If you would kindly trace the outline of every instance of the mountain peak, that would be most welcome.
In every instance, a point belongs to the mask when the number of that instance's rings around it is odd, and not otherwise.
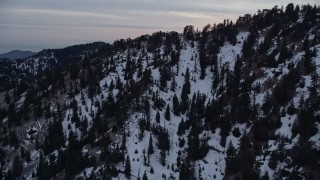
[[[13,50],[11,51],[6,53],[0,54],[0,58],[6,58],[12,60],[21,59],[32,56],[33,55],[37,53],[35,52],[29,51],[17,50]]]

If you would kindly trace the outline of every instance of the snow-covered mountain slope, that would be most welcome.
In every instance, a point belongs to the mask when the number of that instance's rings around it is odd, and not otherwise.
[[[202,32],[194,31],[193,26],[185,26],[183,33],[169,32],[171,33],[158,32],[133,39],[118,40],[94,57],[81,59],[54,71],[39,75],[22,88],[18,87],[0,94],[1,146],[1,177],[5,178],[51,179],[193,179],[318,179],[320,170],[318,164],[320,160],[320,90],[319,86],[320,60],[320,29],[319,8],[306,5],[294,9],[290,3],[284,11],[277,8],[242,17],[234,24],[226,20],[225,23],[205,27]]]

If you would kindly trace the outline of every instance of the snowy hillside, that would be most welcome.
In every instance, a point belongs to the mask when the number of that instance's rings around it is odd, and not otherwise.
[[[30,66],[34,75],[34,79],[0,94],[1,148],[1,178],[52,179],[223,179],[320,179],[320,105],[320,8],[307,5],[292,9],[293,4],[289,4],[285,10],[275,8],[252,15],[246,15],[238,19],[236,23],[226,20],[220,24],[208,25],[200,32],[194,30],[193,26],[186,26],[182,33],[170,32],[157,32],[151,35],[143,35],[135,39],[118,40],[102,49],[94,56],[89,56],[64,64],[59,68],[39,74],[37,69],[46,70],[49,64],[40,57],[25,60],[25,63],[17,64],[16,68],[23,71]],[[44,50],[45,58],[49,56]]]

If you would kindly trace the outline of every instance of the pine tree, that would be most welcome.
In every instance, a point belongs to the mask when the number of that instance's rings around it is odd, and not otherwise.
[[[190,40],[193,41],[195,37],[194,37],[195,35],[194,26],[190,25],[186,26],[185,26],[183,34],[186,39],[186,40]]]
[[[181,112],[184,114],[188,107],[188,98],[189,100],[188,94],[190,94],[190,89],[191,85],[190,82],[190,78],[189,80],[190,76],[189,70],[187,67],[185,75],[185,82],[182,89],[181,98],[181,102],[180,106],[181,108]]]
[[[166,160],[166,155],[165,150],[161,150],[160,153],[160,163],[164,166],[165,166]]]
[[[298,12],[294,10],[294,5],[293,3],[289,3],[286,7],[285,12],[286,20],[287,24],[289,22],[296,22],[294,21],[298,20]]]
[[[173,111],[176,116],[179,116],[180,114],[179,101],[176,95],[177,94],[174,94],[173,99]]]
[[[170,119],[170,109],[169,105],[167,105],[165,113],[165,119],[169,121]]]
[[[148,178],[146,172],[145,170],[142,180],[148,180]]]
[[[8,118],[9,126],[13,125],[12,124],[16,125],[20,125],[21,123],[21,121],[19,117],[17,117],[17,114],[16,109],[14,104],[10,104],[8,110]]]
[[[226,160],[227,164],[230,163],[231,159],[234,158],[236,151],[236,150],[233,145],[231,141],[230,141],[226,152],[227,154],[227,159]]]
[[[39,161],[37,169],[37,175],[39,180],[44,179],[45,175],[44,169],[45,163],[44,157],[42,153],[40,153]]]
[[[137,77],[140,78],[141,77],[143,72],[142,73],[143,69],[142,60],[141,53],[137,62],[138,70]]]
[[[202,35],[201,39],[199,43],[199,60],[201,71],[200,79],[204,79],[204,78],[206,74],[206,65],[207,67],[206,58],[206,51],[207,53],[206,46],[208,33],[207,32],[210,27],[210,25],[208,25],[203,28]]]
[[[45,137],[44,149],[44,153],[47,155],[48,154],[54,150],[61,147],[65,142],[65,138],[64,136],[62,124],[57,118],[59,116],[58,114],[56,118],[55,116],[55,120],[49,123],[48,132],[48,136]],[[80,120],[79,121],[80,123]]]
[[[165,68],[159,68],[160,74],[160,87],[162,90],[166,90],[167,86],[167,77],[168,79],[167,75],[166,70]]]
[[[142,140],[143,136],[144,138],[144,134],[146,123],[146,121],[144,117],[142,118],[140,118],[139,123],[138,122],[140,131],[139,136],[139,140]]]
[[[143,78],[144,82],[150,83],[151,81],[152,83],[152,74],[150,69],[148,68],[147,67],[143,73]]]
[[[148,150],[148,154],[153,154],[154,153],[153,142],[152,135],[150,135],[149,142]]]
[[[200,166],[199,165],[198,172],[198,179],[203,179],[202,177],[202,173],[201,175],[202,171],[202,170]]]
[[[183,117],[178,126],[178,128],[177,135],[181,136],[182,135],[185,133],[186,125],[184,124],[186,124],[183,119]]]
[[[126,159],[125,166],[125,168],[124,173],[127,178],[129,178],[131,175],[131,165],[129,155],[128,155]]]
[[[194,173],[193,169],[191,168],[189,164],[188,155],[187,156],[185,162],[184,161],[181,165],[179,176],[179,180],[183,180],[188,179],[192,180],[196,179]]]
[[[114,79],[112,79],[109,86],[109,91],[112,91],[115,87],[113,80]]]
[[[160,115],[159,111],[157,111],[156,116],[156,122],[159,123],[160,123]]]
[[[176,89],[177,83],[175,77],[175,75],[173,75],[173,78],[170,89],[171,91],[175,91]]]
[[[188,137],[188,154],[189,154],[191,158],[195,160],[199,158],[200,152],[199,154],[200,147],[200,143],[199,136],[196,129],[193,127]]]
[[[21,160],[19,156],[17,155],[14,160],[13,162],[12,173],[14,178],[18,178],[21,174],[23,170],[23,165]]]
[[[187,68],[185,73],[185,77],[186,91],[189,95],[190,92],[190,86],[191,88],[190,81],[190,73],[189,68]]]

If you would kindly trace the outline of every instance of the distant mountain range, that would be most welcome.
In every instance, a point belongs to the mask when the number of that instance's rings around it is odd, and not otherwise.
[[[24,58],[29,57],[35,54],[36,54],[36,52],[28,51],[14,50],[9,52],[1,54],[0,53],[0,58],[7,58],[11,60],[21,59]]]
[[[10,59],[7,55],[6,58],[1,60],[0,56],[0,91],[12,86],[16,85],[18,82],[28,80],[26,79],[31,79],[37,75],[59,67],[65,66],[65,65],[89,58],[93,58],[93,57],[101,52],[105,49],[108,49],[108,44],[101,42],[95,42],[91,43],[83,44],[71,46],[61,49],[45,49],[29,57],[7,60]]]

